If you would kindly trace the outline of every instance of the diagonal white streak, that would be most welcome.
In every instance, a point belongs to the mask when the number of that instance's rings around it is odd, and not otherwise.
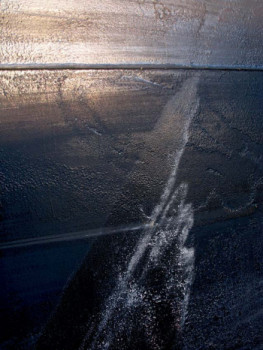
[[[185,203],[188,186],[184,183],[176,187],[176,177],[180,161],[184,152],[189,136],[189,129],[191,121],[197,112],[199,101],[197,97],[197,91],[198,77],[187,79],[177,94],[170,99],[164,109],[163,114],[170,118],[178,118],[182,129],[181,137],[178,148],[175,153],[172,170],[158,204],[154,209],[150,217],[148,225],[143,231],[131,257],[126,263],[127,268],[118,278],[115,289],[105,303],[101,319],[98,325],[95,336],[89,349],[108,349],[117,334],[130,327],[129,315],[147,307],[151,320],[146,322],[150,342],[154,342],[153,326],[155,311],[154,307],[144,295],[151,293],[145,288],[148,272],[164,262],[163,258],[168,254],[170,259],[163,268],[165,272],[165,283],[161,287],[161,293],[153,296],[154,302],[158,302],[159,297],[161,302],[173,298],[175,288],[180,289],[183,296],[180,300],[174,300],[174,309],[179,311],[180,318],[177,328],[182,328],[186,317],[191,285],[193,280],[194,262],[194,249],[185,247],[185,243],[193,223],[193,211],[191,205]],[[86,349],[86,339],[84,339],[81,349]],[[115,314],[122,313],[121,321]],[[141,271],[138,276],[138,267]]]

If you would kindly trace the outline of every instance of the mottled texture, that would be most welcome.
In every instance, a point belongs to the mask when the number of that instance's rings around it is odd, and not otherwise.
[[[0,112],[1,187],[2,219],[0,223],[1,241],[8,241],[52,234],[67,233],[95,228],[104,226],[110,213],[124,194],[123,189],[126,183],[141,184],[139,189],[134,188],[135,200],[150,206],[154,205],[156,196],[152,188],[161,188],[163,179],[169,172],[167,154],[173,151],[177,139],[172,139],[170,125],[163,125],[163,132],[158,132],[158,122],[164,105],[188,74],[187,72],[156,72],[124,71],[98,72],[94,71],[82,72],[46,72],[0,73],[2,94]],[[116,221],[120,224],[127,224],[145,220],[137,205],[129,203],[122,203],[123,210],[129,210],[129,218],[122,214]],[[150,161],[156,175],[152,177],[151,170],[147,167]],[[161,163],[163,167],[162,173],[157,173]],[[138,171],[130,175],[134,167]],[[153,131],[157,124],[157,132]]]
[[[263,170],[263,76],[262,67],[263,11],[262,0],[101,0],[12,0],[1,0],[0,5],[0,182],[0,350],[85,350],[105,348],[112,350],[262,350],[263,308],[263,237],[262,208]],[[196,70],[164,70],[168,67],[192,67]],[[241,67],[258,71],[236,71]],[[185,135],[185,121],[191,119]],[[135,225],[137,230],[129,230],[130,225]]]
[[[134,219],[148,221],[143,216],[141,209],[148,216],[158,201],[164,185],[170,172],[172,153],[176,144],[170,139],[175,134],[159,122],[161,112],[169,96],[173,96],[189,76],[200,76],[197,94],[200,100],[199,110],[191,124],[189,139],[178,170],[178,184],[183,181],[189,184],[187,201],[193,203],[195,222],[189,242],[195,247],[196,255],[195,281],[191,293],[186,324],[179,344],[186,349],[260,349],[262,342],[261,336],[262,260],[262,153],[262,98],[263,78],[262,73],[240,72],[199,72],[190,74],[185,72],[158,72],[130,72],[129,84],[141,84],[139,90],[149,96],[148,104],[136,104],[138,110],[147,112],[155,99],[154,91],[158,91],[158,101],[165,101],[159,108],[152,109],[151,118],[156,115],[155,121],[150,129],[131,131],[130,146],[136,140],[136,150],[141,149],[140,155],[133,159],[133,166],[127,170],[126,177],[115,203],[109,210],[106,222],[101,221],[101,225],[116,225],[133,222]],[[128,233],[98,239],[80,270],[73,278],[63,295],[62,301],[42,337],[39,345],[42,350],[52,345],[54,349],[77,349],[85,336],[91,310],[102,302],[108,289],[114,285],[114,276],[119,272],[112,267],[122,265],[124,256],[130,256],[139,234]],[[83,82],[81,90],[82,100],[75,115],[84,118],[83,108],[87,94]],[[115,87],[122,81],[122,73],[112,72],[111,78],[116,77]],[[159,139],[151,136],[160,128],[165,132],[166,137]],[[131,104],[126,109],[125,117],[131,124],[130,112],[135,104]],[[86,78],[85,73],[76,73],[72,77],[82,77],[82,83]],[[111,276],[113,285],[104,284],[106,276]],[[120,105],[117,95],[110,102],[117,101],[115,107],[117,112]],[[98,119],[103,115],[103,106],[100,102],[99,106]],[[76,124],[74,132],[78,133],[83,124]],[[125,91],[122,86],[118,93],[122,95]],[[100,197],[99,186],[97,192],[97,201]],[[146,119],[140,117],[138,124]],[[107,87],[106,78],[102,86]],[[138,139],[142,144],[138,149]],[[109,124],[112,119],[105,119]],[[248,295],[243,302],[243,295]]]
[[[0,64],[51,63],[121,64],[147,63],[162,64],[241,65],[248,65],[262,66],[262,17],[263,9],[261,0],[220,0],[135,0],[123,1],[119,0],[61,1],[19,0],[12,1],[3,0],[0,4],[2,14],[0,18],[1,31],[0,44]]]

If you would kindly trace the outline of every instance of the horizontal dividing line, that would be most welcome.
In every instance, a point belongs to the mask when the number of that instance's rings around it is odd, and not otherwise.
[[[191,64],[187,65],[181,64],[152,64],[148,63],[136,64],[128,64],[123,63],[119,64],[82,64],[68,63],[62,64],[58,63],[46,64],[39,64],[29,63],[27,64],[0,64],[0,70],[3,71],[9,70],[7,71],[42,70],[177,70],[206,70],[237,71],[263,71],[263,66],[239,65],[205,65]]]
[[[18,248],[28,247],[38,245],[48,244],[79,240],[97,237],[101,236],[114,234],[127,232],[132,231],[138,231],[150,227],[150,224],[139,224],[137,225],[120,226],[111,228],[104,228],[89,230],[73,232],[65,234],[44,236],[26,239],[18,240],[11,241],[0,244],[0,250],[4,250]]]

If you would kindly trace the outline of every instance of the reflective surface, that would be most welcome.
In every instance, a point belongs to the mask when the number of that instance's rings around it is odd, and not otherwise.
[[[0,3],[2,15],[0,21],[2,28],[0,42],[0,64],[46,63],[127,64],[188,64],[235,66],[239,65],[254,66],[262,66],[262,17],[263,9],[261,0],[242,0],[238,1],[222,0],[197,1],[191,0],[134,0],[130,1],[110,0],[71,1],[65,0],[44,2],[40,0],[21,1],[17,0],[13,1],[5,0]]]

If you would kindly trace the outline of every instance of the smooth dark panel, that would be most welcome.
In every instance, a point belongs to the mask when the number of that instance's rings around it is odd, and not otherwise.
[[[0,346],[1,350],[8,349],[31,349],[34,345],[43,327],[56,307],[61,295],[62,291],[68,280],[75,271],[89,250],[89,244],[86,240],[81,242],[64,243],[18,249],[14,249],[6,251],[1,251],[0,262],[1,280],[0,303],[0,320],[1,324],[0,339]]]
[[[5,0],[0,3],[2,14],[0,21],[1,28],[0,49],[0,64],[74,63],[95,64],[179,64],[220,65],[235,66],[239,65],[254,66],[262,66],[262,20],[263,12],[261,0],[242,0],[238,1],[226,0],[221,1],[211,0],[142,0],[122,1],[118,0],[88,1],[44,1],[37,0],[23,1],[11,1]]]

